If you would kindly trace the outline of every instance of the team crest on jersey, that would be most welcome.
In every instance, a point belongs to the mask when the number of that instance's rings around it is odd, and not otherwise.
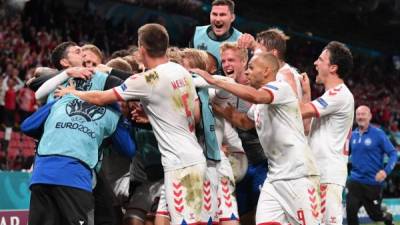
[[[71,117],[75,117],[71,120],[82,122],[89,122],[97,120],[103,117],[106,111],[106,107],[100,107],[86,102],[78,99],[74,99],[66,105],[66,113]]]
[[[147,83],[153,85],[159,80],[159,76],[157,72],[158,71],[153,71],[155,70],[151,71],[150,71],[144,75],[145,79]]]
[[[372,140],[370,138],[366,138],[364,142],[365,145],[368,146],[372,144]]]
[[[321,108],[325,108],[329,105],[328,104],[323,98],[318,98],[316,101],[323,107]]]
[[[203,50],[207,50],[207,45],[206,47],[205,43],[201,43],[200,45],[197,45],[197,49]]]
[[[87,91],[91,89],[92,85],[92,84],[91,80],[77,79],[78,78],[74,79],[73,80],[75,87],[75,89],[81,91]],[[66,84],[69,85],[69,84],[70,83]]]

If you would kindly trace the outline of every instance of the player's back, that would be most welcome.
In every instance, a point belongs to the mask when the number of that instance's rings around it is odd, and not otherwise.
[[[348,141],[351,135],[351,128],[353,123],[354,111],[354,99],[352,94],[345,84],[341,84],[328,90],[319,98],[312,102],[318,113],[319,117],[312,120],[311,130],[309,136],[309,143],[319,166],[321,174],[321,182],[326,184],[326,182],[344,185],[347,175],[348,149]]]
[[[141,100],[148,115],[159,144],[160,151],[162,154],[162,162],[165,170],[177,169],[205,161],[201,148],[198,143],[194,132],[195,124],[194,116],[197,97],[191,75],[188,71],[178,64],[171,62],[160,65],[153,69],[145,72],[144,76],[146,81],[151,87],[151,93],[148,97]]]

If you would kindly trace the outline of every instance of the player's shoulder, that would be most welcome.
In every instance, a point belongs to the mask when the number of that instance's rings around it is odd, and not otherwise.
[[[345,84],[340,84],[336,86],[327,90],[323,95],[322,97],[328,99],[330,99],[336,101],[343,102],[354,103],[354,96]]]
[[[151,70],[155,70],[161,72],[161,71],[170,70],[186,70],[183,66],[177,63],[170,61],[167,62],[159,65],[153,69]],[[151,71],[150,69],[149,71]]]
[[[202,26],[196,26],[196,30],[197,32],[205,30],[207,30],[210,25],[204,25]]]
[[[272,81],[267,83],[262,87],[265,88],[271,89],[276,91],[280,91],[284,90],[288,88],[291,88],[289,84],[287,82],[280,80],[274,80],[276,81]]]
[[[97,70],[94,72],[94,77],[98,76],[99,77],[105,77],[109,76],[105,73]]]

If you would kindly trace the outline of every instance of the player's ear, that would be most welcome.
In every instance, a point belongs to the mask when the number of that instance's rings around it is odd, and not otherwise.
[[[272,52],[272,53],[277,59],[279,57],[278,50],[277,49],[273,49]]]
[[[231,21],[229,22],[233,23],[233,21],[234,21],[236,17],[234,13],[233,12],[231,19]]]
[[[338,67],[337,65],[333,64],[331,66],[330,64],[329,71],[332,73],[337,73]]]
[[[265,66],[264,70],[263,71],[264,78],[265,78],[269,77],[272,71],[269,66]]]
[[[146,53],[146,49],[141,45],[140,45],[138,50],[139,50],[140,55],[142,56]]]
[[[70,65],[68,60],[64,58],[60,60],[60,64],[65,68],[69,67]]]

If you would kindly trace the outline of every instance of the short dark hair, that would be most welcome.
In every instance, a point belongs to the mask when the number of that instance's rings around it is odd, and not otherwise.
[[[119,57],[109,60],[106,65],[114,69],[116,69],[124,71],[129,73],[133,73],[132,68],[128,62],[122,58],[120,57]]]
[[[111,55],[111,57],[109,58],[113,59],[115,58],[129,56],[130,54],[130,52],[129,51],[125,49],[121,49],[121,50],[114,51]]]
[[[290,39],[289,38],[282,30],[276,28],[272,28],[261,32],[257,34],[256,38],[257,42],[258,42],[267,48],[267,50],[271,50],[276,49],[278,52],[278,58],[282,60],[284,59],[286,51],[286,40]]]
[[[231,0],[215,0],[212,2],[212,6],[217,6],[224,5],[228,6],[229,10],[233,15],[234,13],[235,3]]]
[[[70,41],[66,42],[63,42],[55,47],[52,52],[51,55],[51,61],[53,65],[56,69],[61,70],[65,68],[61,65],[60,61],[66,57],[68,48],[73,46],[77,46],[78,45],[74,42]]]
[[[162,25],[154,23],[149,23],[139,28],[138,33],[138,41],[139,45],[144,47],[151,58],[152,57],[159,57],[164,56],[169,45],[169,36],[167,30]]]
[[[348,47],[344,44],[336,41],[331,41],[323,50],[327,50],[330,54],[329,60],[331,65],[337,65],[338,69],[337,68],[337,73],[341,79],[348,75],[351,71],[353,67],[353,57],[351,52]]]
[[[279,63],[278,58],[271,53],[268,53],[264,52],[260,54],[255,55],[258,57],[264,62],[268,64],[268,66],[272,71],[275,75],[278,71],[279,69]]]

